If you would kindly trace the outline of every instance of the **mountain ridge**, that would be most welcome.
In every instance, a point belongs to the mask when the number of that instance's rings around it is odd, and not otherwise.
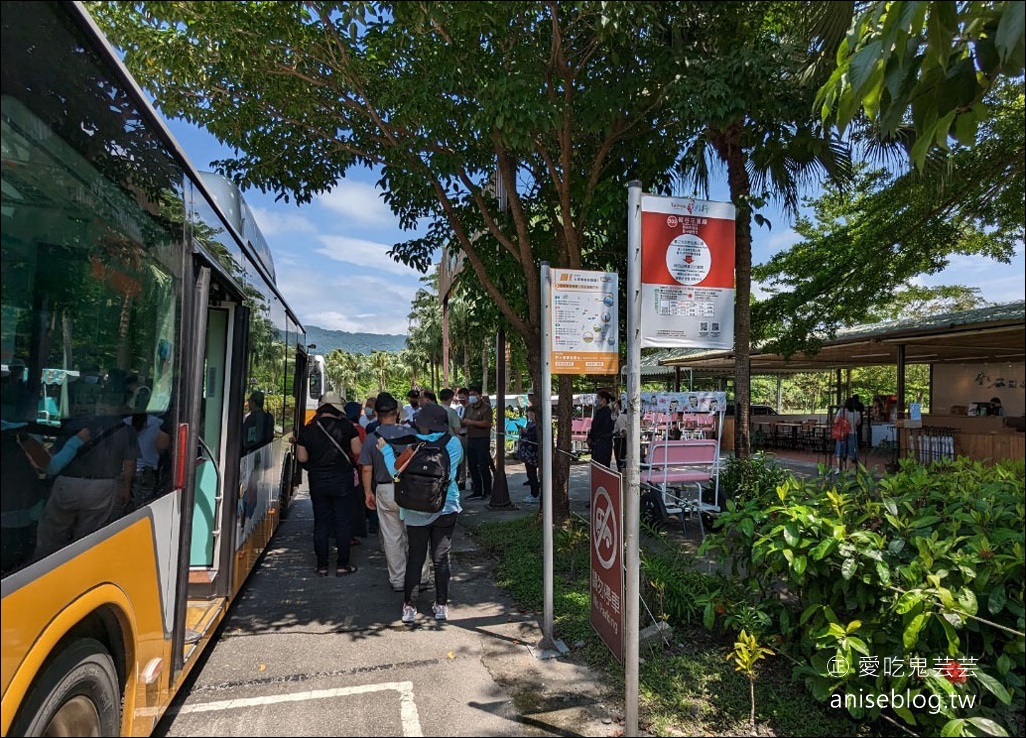
[[[308,344],[314,344],[316,348],[311,349],[311,353],[326,355],[337,348],[350,353],[369,354],[375,351],[382,351],[394,353],[405,349],[407,336],[403,334],[381,334],[357,332],[351,332],[323,328],[318,326],[306,325],[307,334],[306,339]]]

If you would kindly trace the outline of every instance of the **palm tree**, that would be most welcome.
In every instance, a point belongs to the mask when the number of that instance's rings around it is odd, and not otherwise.
[[[735,207],[735,454],[748,457],[751,450],[749,429],[752,259],[751,254],[752,219],[762,226],[766,220],[754,210],[770,198],[779,199],[788,213],[796,213],[801,191],[823,174],[842,179],[851,172],[850,150],[813,115],[813,100],[827,73],[814,66],[807,50],[813,46],[803,34],[809,27],[804,9],[797,8],[791,23],[781,23],[780,8],[775,3],[720,3],[721,11],[710,18],[713,28],[704,36],[706,48],[694,48],[695,38],[678,50],[684,60],[699,54],[710,60],[710,64],[695,70],[715,96],[719,96],[710,77],[716,77],[732,91],[727,101],[717,97],[717,105],[693,96],[681,101],[681,112],[701,124],[701,131],[682,161],[682,177],[708,196],[711,171],[717,164],[726,168],[731,200]]]
[[[389,377],[395,364],[395,358],[392,354],[382,351],[373,351],[370,355],[367,364],[369,370],[376,376],[379,392],[384,392],[387,388]]]

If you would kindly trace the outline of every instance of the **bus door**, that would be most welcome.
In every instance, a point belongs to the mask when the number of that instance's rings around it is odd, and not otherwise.
[[[243,415],[241,381],[234,376],[240,374],[246,335],[246,307],[212,275],[210,294],[206,305],[205,328],[197,439],[197,457],[194,472],[194,495],[189,558],[189,599],[229,596],[232,539],[236,495],[232,494],[238,483],[238,458],[229,451],[238,447],[240,431],[237,419]]]

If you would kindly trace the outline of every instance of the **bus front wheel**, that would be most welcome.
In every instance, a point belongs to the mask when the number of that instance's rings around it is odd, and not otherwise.
[[[75,641],[51,660],[34,684],[11,729],[11,735],[38,736],[115,736],[121,734],[121,693],[113,660],[105,647],[98,641],[86,638]]]

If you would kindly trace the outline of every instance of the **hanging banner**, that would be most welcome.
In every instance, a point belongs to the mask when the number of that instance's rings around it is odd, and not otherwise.
[[[619,370],[618,325],[618,283],[616,273],[560,269],[552,268],[551,273],[551,374],[617,374]]]
[[[733,349],[734,339],[735,207],[730,203],[680,198],[669,198],[643,194],[641,198],[641,312],[640,319],[641,347],[706,348]]]

